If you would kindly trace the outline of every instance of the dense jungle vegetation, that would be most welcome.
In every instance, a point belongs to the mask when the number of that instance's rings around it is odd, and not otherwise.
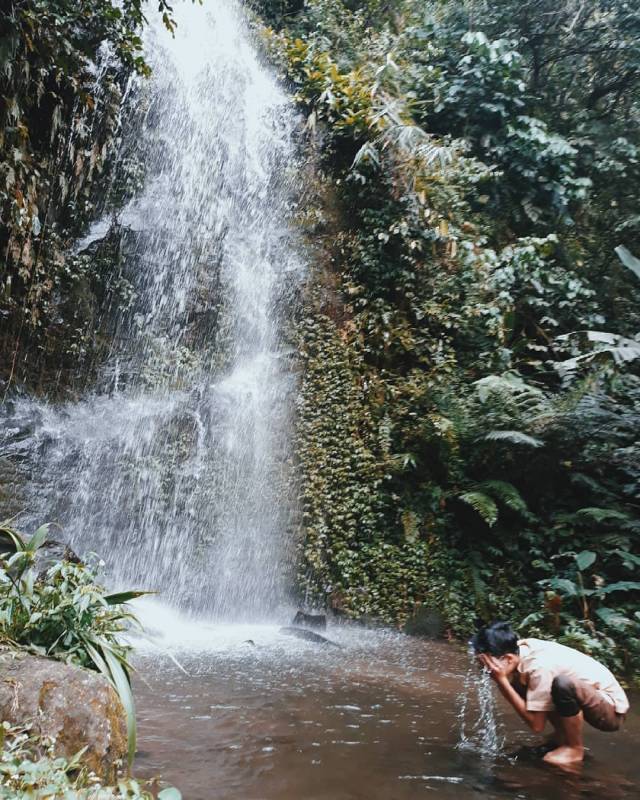
[[[317,265],[306,292],[298,333],[302,366],[297,439],[301,473],[302,537],[301,582],[316,600],[347,616],[404,625],[421,609],[441,613],[450,632],[466,636],[480,618],[508,617],[530,634],[557,635],[631,675],[640,665],[640,444],[640,219],[636,199],[640,176],[640,1],[446,0],[251,0],[266,51],[299,102],[315,181],[303,197],[300,218]],[[0,14],[0,243],[4,263],[0,298],[3,394],[20,383],[48,391],[56,380],[83,373],[109,344],[104,309],[127,306],[132,288],[120,269],[119,241],[104,241],[92,252],[73,253],[73,242],[99,214],[117,208],[142,179],[136,153],[120,152],[121,100],[130,76],[148,72],[141,53],[142,0],[8,0]],[[159,0],[166,26],[173,27],[170,5]]]
[[[309,290],[300,334],[304,370],[299,426],[304,532],[303,578],[319,598],[346,615],[404,623],[420,608],[440,611],[452,632],[466,635],[480,619],[507,617],[529,634],[556,635],[631,674],[640,668],[640,547],[640,221],[636,196],[640,173],[640,6],[638,2],[514,0],[453,2],[315,0],[260,3],[271,26],[266,35],[269,51],[297,95],[319,163],[318,200],[307,222],[325,258],[325,270]]]

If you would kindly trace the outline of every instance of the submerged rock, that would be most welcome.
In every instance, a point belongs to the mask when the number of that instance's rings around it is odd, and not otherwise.
[[[302,611],[298,610],[292,622],[293,626],[312,628],[320,630],[326,630],[326,615],[322,614],[309,614]]]
[[[106,679],[97,673],[50,659],[4,648],[0,652],[0,718],[14,725],[29,726],[34,734],[55,740],[55,752],[69,758],[85,747],[82,763],[106,781],[114,781],[121,766],[126,763],[127,745],[127,731],[124,710],[116,693]]]
[[[334,642],[319,634],[304,628],[290,627],[284,627],[280,629],[280,633],[315,643],[340,648],[343,646]]]

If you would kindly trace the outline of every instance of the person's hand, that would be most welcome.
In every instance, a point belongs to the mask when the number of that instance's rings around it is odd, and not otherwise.
[[[505,666],[499,659],[484,653],[478,655],[478,659],[488,672],[493,680],[497,682],[509,680],[508,679]]]

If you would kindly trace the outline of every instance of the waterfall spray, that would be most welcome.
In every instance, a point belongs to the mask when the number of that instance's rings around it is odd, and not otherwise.
[[[486,758],[494,758],[501,753],[504,743],[504,737],[501,732],[496,718],[495,703],[491,677],[486,669],[479,670],[474,653],[470,652],[471,663],[466,673],[462,691],[458,699],[460,710],[458,714],[459,734],[458,749],[473,749]],[[475,721],[469,721],[472,711],[471,707],[474,694],[477,704],[477,716]]]
[[[155,13],[145,36],[145,56],[153,71],[150,80],[128,94],[128,102],[141,103],[141,129],[123,131],[123,137],[141,137],[145,188],[119,213],[126,273],[136,292],[132,310],[120,320],[111,355],[102,370],[95,389],[77,402],[55,405],[17,400],[7,426],[7,452],[18,459],[28,477],[20,523],[27,527],[41,520],[56,520],[78,552],[96,551],[106,560],[114,583],[159,590],[163,598],[190,610],[226,619],[268,618],[286,599],[289,582],[286,553],[294,509],[288,442],[295,381],[289,365],[284,331],[303,272],[289,219],[296,184],[295,113],[291,102],[259,58],[237,2],[218,0],[202,6],[188,2],[175,4],[176,34],[171,38]]]

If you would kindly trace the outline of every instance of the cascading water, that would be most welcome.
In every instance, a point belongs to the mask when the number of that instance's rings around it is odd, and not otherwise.
[[[150,82],[129,93],[129,101],[143,104],[143,126],[125,135],[143,137],[145,188],[118,216],[124,231],[124,258],[136,292],[133,311],[120,324],[114,346],[93,393],[74,403],[51,405],[22,399],[8,405],[5,456],[20,466],[17,483],[23,482],[21,527],[45,520],[58,521],[72,546],[82,552],[95,551],[105,559],[114,583],[160,590],[164,598],[183,607],[225,618],[261,618],[286,601],[289,578],[285,548],[294,515],[287,445],[291,403],[295,388],[283,332],[302,271],[288,221],[295,179],[294,114],[291,103],[259,59],[235,0],[217,0],[207,4],[176,3],[177,30],[174,39],[157,23],[147,32],[146,57],[153,71]],[[75,249],[84,249],[107,227],[103,219]]]
[[[495,702],[490,675],[486,670],[479,670],[474,654],[470,653],[471,663],[466,672],[462,691],[458,699],[459,710],[458,714],[459,734],[458,749],[476,749],[484,758],[491,759],[501,754],[504,740],[496,715]],[[477,716],[473,724],[469,727],[470,705],[471,697],[475,694],[477,704]]]

